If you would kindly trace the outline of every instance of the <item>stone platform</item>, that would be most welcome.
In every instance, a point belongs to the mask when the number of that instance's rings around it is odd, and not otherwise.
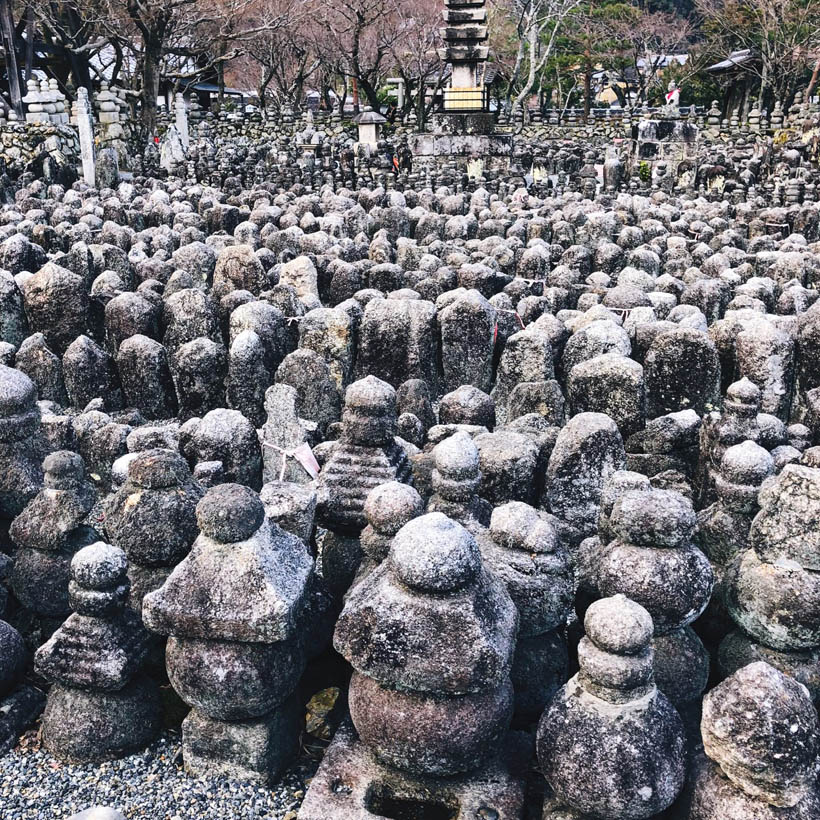
[[[529,743],[526,737],[518,732],[508,735],[498,756],[481,770],[453,778],[414,777],[382,765],[363,746],[350,723],[345,723],[338,730],[313,781],[298,816],[300,820],[403,820],[413,818],[428,820],[519,820],[523,815],[525,795],[525,774]]]

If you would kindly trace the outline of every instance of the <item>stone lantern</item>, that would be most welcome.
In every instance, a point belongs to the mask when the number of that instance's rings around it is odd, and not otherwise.
[[[143,597],[143,618],[148,629],[169,637],[166,652],[167,675],[175,690],[192,709],[182,726],[185,769],[195,775],[221,775],[262,783],[273,781],[297,753],[301,714],[298,698],[293,693],[305,665],[302,637],[312,561],[303,542],[266,519],[264,506],[255,491],[238,484],[223,484],[211,489],[197,505],[196,515],[200,533],[187,556],[173,570],[161,588]]]
[[[381,129],[382,125],[387,122],[386,118],[369,107],[366,107],[362,113],[354,120],[358,127],[359,138],[358,143],[361,145],[369,145],[374,150],[380,140]]]

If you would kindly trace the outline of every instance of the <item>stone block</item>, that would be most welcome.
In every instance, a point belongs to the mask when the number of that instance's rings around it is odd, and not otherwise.
[[[268,785],[276,780],[297,754],[302,723],[302,709],[297,697],[292,695],[282,706],[265,716],[251,721],[227,722],[212,719],[194,708],[182,723],[183,741],[183,755],[187,772],[195,776],[221,776]]]
[[[520,820],[524,810],[524,772],[529,753],[529,741],[522,735],[512,733],[504,740],[500,755],[477,772],[453,778],[440,779],[414,776],[380,765],[365,748],[349,724],[343,724],[337,731],[333,741],[327,751],[299,813],[300,820],[373,820],[377,818],[421,817],[445,820],[473,820],[477,818],[492,818],[496,820]]]

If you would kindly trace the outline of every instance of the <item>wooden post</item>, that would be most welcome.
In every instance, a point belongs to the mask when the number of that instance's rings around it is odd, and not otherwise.
[[[26,41],[25,64],[25,81],[31,80],[33,73],[33,58],[35,31],[34,24],[34,11],[33,6],[29,5],[26,10]]]
[[[0,29],[5,54],[11,104],[21,120],[24,116],[22,99],[21,82],[15,47],[15,39],[14,24],[11,5],[11,0],[0,0]]]

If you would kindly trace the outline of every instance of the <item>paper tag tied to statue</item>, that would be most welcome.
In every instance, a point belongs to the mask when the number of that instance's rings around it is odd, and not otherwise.
[[[301,465],[310,476],[314,479],[319,475],[320,470],[320,466],[313,453],[309,444],[306,442],[291,450],[291,454]]]

